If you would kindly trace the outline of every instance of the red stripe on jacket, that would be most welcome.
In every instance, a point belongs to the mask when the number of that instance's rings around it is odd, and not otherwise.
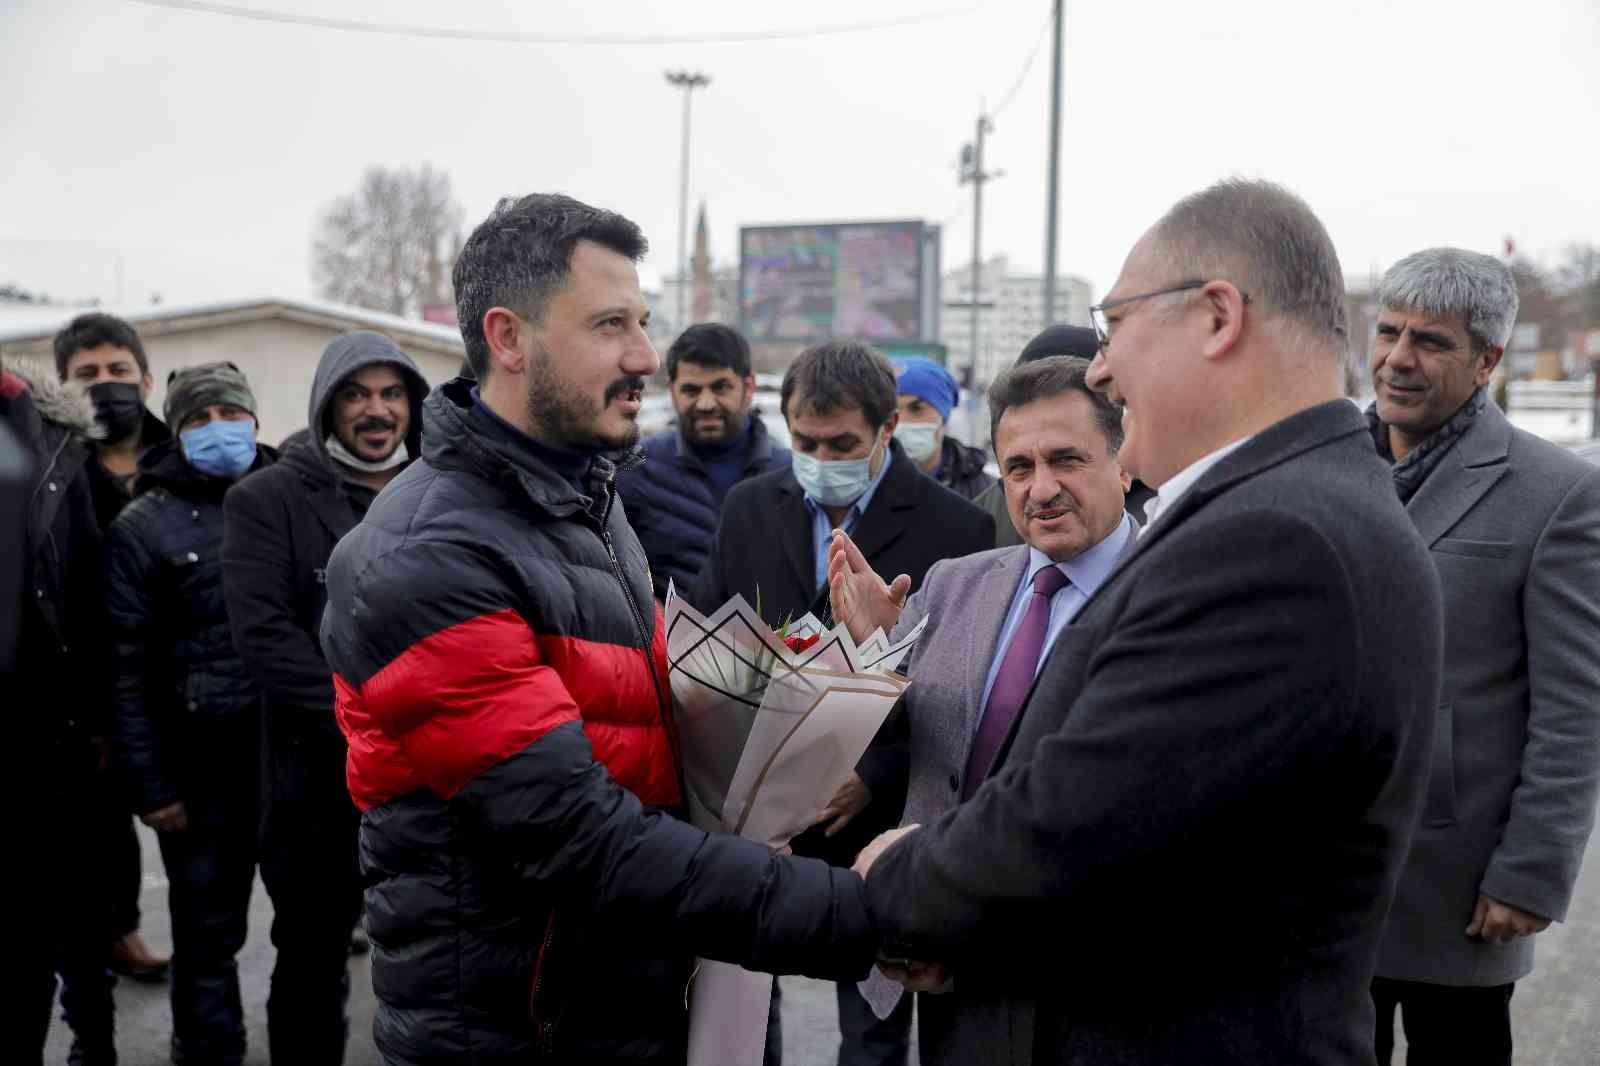
[[[472,780],[565,722],[581,720],[596,756],[615,780],[647,803],[672,804],[679,800],[672,747],[645,657],[635,648],[574,638],[537,636],[516,611],[509,609],[462,622],[417,641],[358,688],[335,674],[336,716],[349,744],[346,781],[356,805],[363,810],[423,786],[448,799]],[[659,616],[652,651],[663,686],[666,678],[664,635]]]

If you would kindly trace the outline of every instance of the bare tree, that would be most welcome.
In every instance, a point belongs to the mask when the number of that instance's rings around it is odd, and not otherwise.
[[[1567,246],[1556,275],[1559,286],[1564,291],[1574,328],[1589,329],[1600,328],[1600,246],[1586,243],[1574,243]]]
[[[313,280],[321,297],[400,315],[417,315],[429,303],[453,303],[448,272],[459,244],[460,205],[454,200],[448,175],[424,163],[418,169],[369,167],[356,192],[331,201],[320,218],[312,242]]]

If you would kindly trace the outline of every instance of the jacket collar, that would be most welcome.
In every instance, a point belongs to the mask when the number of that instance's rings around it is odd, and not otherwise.
[[[743,472],[747,474],[764,469],[770,458],[773,446],[770,435],[758,411],[753,406],[749,413],[748,422],[750,437],[743,461]],[[703,462],[685,437],[680,418],[674,436],[674,456],[681,465],[703,469]]]
[[[183,454],[181,440],[170,438],[140,456],[138,463],[137,495],[159,487],[183,498],[219,501],[238,480],[213,477],[203,474],[192,467]],[[274,463],[278,458],[278,450],[258,441],[255,461],[242,477]]]
[[[599,522],[608,511],[616,471],[637,461],[637,449],[601,454],[593,459],[588,480],[591,496],[582,495],[570,482],[523,449],[482,432],[471,417],[473,381],[459,377],[434,389],[424,402],[422,452],[429,464],[438,468],[466,470],[524,498],[532,506],[555,518],[570,518],[585,513]]]
[[[1423,539],[1430,547],[1465,515],[1507,471],[1512,429],[1508,420],[1492,401],[1486,403],[1471,425],[1409,501],[1407,510]]]
[[[1347,399],[1340,398],[1301,411],[1266,428],[1215,465],[1142,533],[1101,588],[1111,583],[1130,561],[1149,549],[1188,515],[1234,485],[1314,449],[1351,435],[1366,435],[1368,431],[1364,416],[1357,406]]]
[[[31,359],[7,357],[4,364],[4,374],[10,379],[5,389],[8,397],[26,392],[41,419],[69,432],[82,444],[100,436],[100,431],[95,421],[93,404],[86,390],[79,386],[61,382],[51,370]]]

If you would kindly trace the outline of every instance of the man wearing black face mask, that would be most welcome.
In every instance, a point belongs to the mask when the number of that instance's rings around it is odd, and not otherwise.
[[[139,456],[172,436],[164,423],[145,406],[153,383],[146,354],[138,334],[128,322],[104,313],[89,313],[74,318],[53,340],[59,379],[85,388],[94,405],[97,439],[94,449],[96,462],[87,465],[97,518],[102,532],[133,495]]]
[[[138,458],[171,436],[165,424],[145,406],[153,382],[142,341],[130,323],[109,314],[89,313],[76,317],[53,338],[56,369],[59,379],[85,389],[93,404],[96,436],[91,457],[84,467],[101,536],[134,493]],[[113,970],[142,982],[161,982],[166,976],[170,959],[154,953],[139,934],[142,863],[139,843],[127,805],[102,774],[104,819],[99,847],[108,867],[103,881],[110,910]]]

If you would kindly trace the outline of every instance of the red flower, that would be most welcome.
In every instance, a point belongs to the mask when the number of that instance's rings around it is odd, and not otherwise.
[[[820,639],[821,633],[817,633],[804,637],[797,635],[787,635],[783,637],[784,643],[793,652],[802,652],[812,647]]]

